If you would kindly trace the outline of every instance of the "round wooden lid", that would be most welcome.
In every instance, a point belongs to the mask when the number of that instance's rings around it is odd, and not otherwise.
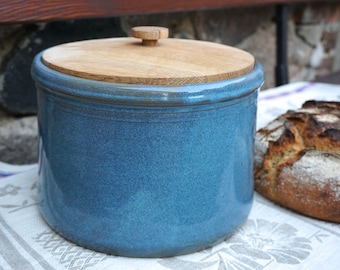
[[[255,62],[254,57],[250,54],[237,48],[215,43],[194,40],[172,39],[166,39],[168,32],[167,28],[153,27],[137,27],[132,29],[132,35],[137,38],[116,38],[100,39],[76,42],[59,45],[46,50],[43,54],[42,60],[45,65],[56,71],[77,77],[93,80],[129,84],[162,85],[171,86],[212,82],[231,79],[247,74],[254,68]],[[141,38],[142,42],[136,39]]]

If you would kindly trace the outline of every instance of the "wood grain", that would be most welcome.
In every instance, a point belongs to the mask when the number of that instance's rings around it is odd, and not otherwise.
[[[69,43],[53,47],[44,52],[43,57],[44,64],[57,71],[74,76],[93,80],[120,83],[155,85],[165,85],[169,86],[204,83],[230,79],[249,73],[253,69],[255,61],[253,56],[239,49],[220,44],[201,41],[174,39],[159,40],[159,45],[155,47],[143,46],[140,40],[133,38],[109,38]]]
[[[246,0],[183,0],[181,1],[167,0],[158,1],[154,0],[95,0],[39,0],[0,0],[0,24],[17,23],[25,23],[42,21],[61,20],[101,17],[118,16],[132,14],[151,13],[183,11],[210,9],[214,9],[230,7],[249,6],[270,4],[283,3],[314,2],[335,2],[338,0]]]

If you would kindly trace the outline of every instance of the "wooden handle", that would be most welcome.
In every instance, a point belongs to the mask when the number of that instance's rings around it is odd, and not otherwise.
[[[149,26],[140,26],[138,27],[133,27],[131,30],[131,34],[133,37],[142,39],[142,44],[146,46],[156,46],[158,43],[158,39],[167,38],[168,38],[169,32],[168,28],[163,27]]]

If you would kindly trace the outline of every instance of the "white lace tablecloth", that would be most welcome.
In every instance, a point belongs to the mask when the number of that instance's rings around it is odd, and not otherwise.
[[[0,269],[70,269],[74,270],[87,269],[166,269],[179,270],[194,269],[214,270],[231,269],[287,269],[340,269],[340,224],[325,222],[303,216],[281,207],[256,194],[252,210],[246,223],[228,240],[212,248],[188,255],[168,258],[140,259],[111,256],[82,248],[67,241],[52,231],[45,223],[40,216],[36,202],[37,184],[37,165],[25,166],[18,167],[0,163],[0,198]],[[304,101],[309,99],[328,100],[340,100],[340,86],[322,84],[302,83],[291,84],[278,88],[261,92],[259,99],[257,125],[261,127],[274,118],[288,109],[292,109],[300,107]]]

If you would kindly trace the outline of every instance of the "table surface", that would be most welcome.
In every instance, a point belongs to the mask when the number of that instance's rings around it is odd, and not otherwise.
[[[70,269],[74,270],[87,269],[170,269],[174,270],[191,269],[217,270],[230,269],[339,269],[340,263],[340,224],[325,222],[300,215],[275,204],[255,193],[254,204],[248,219],[231,238],[220,244],[208,249],[192,254],[168,258],[140,259],[111,256],[82,248],[65,240],[50,229],[42,219],[39,213],[36,200],[38,168],[36,164],[28,166],[16,166],[0,163],[0,197],[0,269]],[[309,99],[328,100],[340,100],[340,85],[300,82],[261,92],[259,98],[257,124],[259,128],[288,109],[294,109],[300,107],[304,101]]]

